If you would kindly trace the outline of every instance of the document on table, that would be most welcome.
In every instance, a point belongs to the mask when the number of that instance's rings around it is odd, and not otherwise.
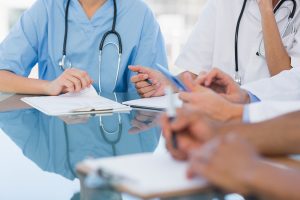
[[[168,98],[167,96],[163,96],[161,97],[156,97],[146,98],[129,101],[123,102],[124,105],[127,105],[136,108],[150,109],[157,110],[162,110],[167,109],[169,105]],[[182,102],[179,98],[179,96],[178,94],[174,94],[175,101],[176,105],[176,107],[180,107],[182,106]]]
[[[77,114],[101,113],[122,112],[130,111],[130,107],[123,105],[119,103],[103,97],[99,96],[93,86],[85,89],[80,92],[76,93],[69,93],[58,96],[51,96],[31,97],[27,97],[20,99],[31,106],[48,115],[53,116],[59,116]]]
[[[120,192],[125,192],[144,199],[163,197],[168,197],[195,193],[207,188],[208,185],[206,180],[200,178],[192,179],[187,179],[186,172],[188,168],[188,163],[174,160],[168,153],[158,154],[144,153],[146,154],[140,154],[110,158],[106,158],[94,160],[88,160],[84,161],[77,166],[77,171],[85,175],[101,169],[101,173],[109,177],[114,177],[117,181],[111,184]]]

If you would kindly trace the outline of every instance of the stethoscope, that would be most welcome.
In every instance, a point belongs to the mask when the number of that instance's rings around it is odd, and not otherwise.
[[[236,28],[235,37],[235,74],[234,78],[235,82],[239,84],[240,86],[242,83],[242,78],[239,73],[238,53],[238,43],[239,31],[241,20],[245,11],[247,0],[244,0],[244,2],[238,19]],[[296,0],[281,0],[276,6],[274,9],[274,14],[276,14],[276,13],[283,4],[284,3],[287,1],[292,1],[293,5],[293,9],[290,11],[290,15],[288,17],[288,22],[281,34],[281,37],[283,37],[286,33],[295,15],[297,6]],[[263,40],[263,38],[260,43],[258,51],[256,53],[257,56],[264,57],[261,51]]]
[[[122,42],[120,34],[116,31],[117,13],[117,7],[116,0],[113,0],[114,9],[114,13],[112,26],[111,30],[106,32],[103,36],[100,43],[99,48],[99,78],[99,86],[99,91],[102,92],[101,81],[101,74],[100,72],[102,60],[102,56],[103,50],[106,46],[111,45],[115,47],[117,49],[118,53],[118,58],[117,71],[114,84],[114,88],[116,88],[116,86],[119,75],[120,68],[123,49],[122,46]],[[68,22],[70,2],[72,0],[68,0],[67,3],[65,11],[65,29],[63,47],[62,57],[60,62],[59,63],[60,69],[65,70],[73,67],[71,62],[69,58],[68,60],[67,53],[67,48],[68,28]],[[118,38],[118,43],[112,42],[105,43],[106,40],[109,35],[114,35]]]

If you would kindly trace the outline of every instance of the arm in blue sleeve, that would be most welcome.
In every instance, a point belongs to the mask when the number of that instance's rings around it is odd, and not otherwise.
[[[250,116],[249,109],[249,105],[245,105],[244,107],[243,116],[243,122],[246,123],[250,123]]]
[[[250,92],[248,90],[249,99],[250,97],[250,102],[253,103],[260,102],[261,100],[256,96]]]

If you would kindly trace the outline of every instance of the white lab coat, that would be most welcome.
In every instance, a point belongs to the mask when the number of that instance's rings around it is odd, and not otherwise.
[[[300,101],[300,67],[297,67],[290,70],[284,71],[277,75],[271,78],[268,78],[253,82],[242,86],[242,88],[250,92],[260,99],[262,101],[274,100],[277,101]]]
[[[248,111],[249,122],[254,123],[263,121],[267,120],[286,114],[298,111],[300,111],[300,101],[279,102],[273,101],[263,101],[265,102],[256,103],[248,105]]]
[[[201,12],[198,22],[188,40],[176,62],[176,66],[185,70],[198,74],[202,71],[209,71],[212,67],[216,67],[233,76],[235,73],[235,66],[234,45],[236,24],[243,4],[243,0],[208,0]],[[248,0],[248,2],[241,22],[239,34],[239,58],[240,74],[243,80],[243,83],[247,83],[265,78],[270,77],[269,71],[265,59],[256,55],[263,36],[262,34],[261,17],[258,5],[256,0]],[[292,31],[291,28],[283,38],[283,42],[292,60],[292,66],[300,66],[300,32]],[[290,12],[285,7],[292,9],[292,3],[288,0],[277,13],[276,18],[279,29],[282,31],[287,24],[288,16]],[[297,31],[300,24],[300,7],[298,6],[293,22]],[[299,0],[296,0],[299,6]]]

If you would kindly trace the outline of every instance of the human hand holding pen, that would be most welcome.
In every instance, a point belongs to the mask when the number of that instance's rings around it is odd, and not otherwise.
[[[161,73],[158,71],[147,67],[139,66],[129,66],[129,69],[134,72],[139,73],[131,78],[131,82],[134,83],[137,90],[140,95],[145,98],[151,97],[162,96],[164,95],[164,90],[166,86],[171,85],[170,81]]]
[[[219,126],[219,124],[215,122],[192,110],[181,109],[177,109],[176,118],[171,123],[167,115],[162,116],[161,123],[163,131],[164,136],[166,140],[166,145],[168,150],[169,150],[173,157],[179,160],[186,160],[188,157],[188,153],[192,150],[200,147],[207,141],[214,137],[217,131],[216,131]],[[177,148],[174,148],[173,141],[173,134],[176,134]]]
[[[187,174],[190,179],[196,176],[207,178],[206,179],[211,183],[229,192],[236,192],[242,194],[249,194],[249,192],[258,192],[255,190],[251,191],[253,185],[253,180],[260,177],[256,174],[258,167],[261,167],[262,163],[260,156],[256,152],[254,148],[248,143],[237,135],[231,133],[216,137],[207,143],[200,149],[196,149],[190,152],[189,157],[189,168]]]

